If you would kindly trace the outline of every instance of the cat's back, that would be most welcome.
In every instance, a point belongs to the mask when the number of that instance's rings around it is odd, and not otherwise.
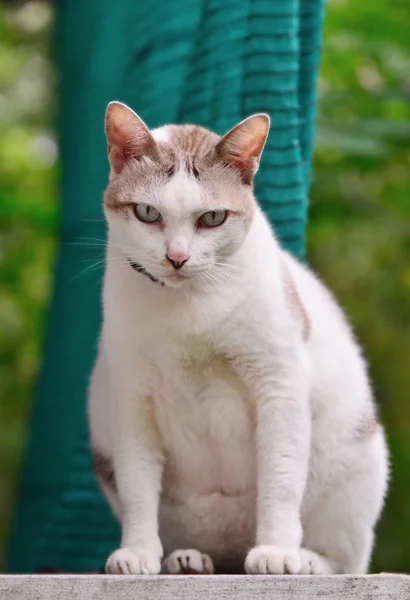
[[[362,430],[371,431],[378,428],[376,411],[366,365],[360,346],[341,307],[326,286],[307,268],[286,252],[282,256],[290,273],[297,298],[306,316],[308,328],[304,346],[309,357],[310,371],[310,394],[313,413],[313,449],[319,448],[319,455],[325,447],[329,456],[339,456],[341,445],[354,449],[352,441],[363,438]]]
[[[284,283],[290,302],[297,305],[299,312],[303,314],[306,324],[305,342],[309,352],[313,355],[320,350],[326,354],[331,347],[329,358],[340,359],[341,354],[346,355],[345,358],[354,362],[361,357],[361,352],[350,325],[344,312],[332,293],[322,281],[311,271],[309,267],[301,263],[289,253],[282,250],[281,255],[284,274]]]

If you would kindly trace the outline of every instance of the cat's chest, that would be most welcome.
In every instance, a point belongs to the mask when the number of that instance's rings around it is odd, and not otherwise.
[[[185,348],[163,346],[155,356],[157,373],[153,388],[153,399],[157,424],[168,461],[165,469],[170,478],[178,478],[178,488],[185,484],[199,486],[203,492],[222,490],[228,493],[239,493],[248,478],[245,474],[253,471],[254,452],[253,447],[255,422],[254,405],[246,387],[225,357],[221,354],[198,350],[189,351]]]
[[[151,385],[154,397],[159,407],[166,405],[179,413],[186,414],[188,408],[188,414],[205,413],[211,411],[213,402],[224,399],[236,400],[240,404],[248,398],[248,390],[240,377],[235,371],[232,364],[226,356],[209,345],[198,346],[190,348],[185,345],[174,343],[164,343],[151,354],[151,360],[154,365]]]

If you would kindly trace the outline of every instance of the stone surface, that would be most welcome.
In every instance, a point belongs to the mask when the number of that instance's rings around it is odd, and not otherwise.
[[[210,597],[214,600],[306,600],[410,600],[410,576],[382,574],[384,575],[315,577],[307,576],[174,576],[141,577],[125,576],[28,575],[24,576],[0,575],[0,598],[7,600],[174,600],[193,600]]]

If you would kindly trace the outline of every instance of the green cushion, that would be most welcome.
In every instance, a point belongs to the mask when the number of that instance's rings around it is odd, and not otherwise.
[[[257,178],[256,192],[284,245],[298,256],[303,256],[316,101],[315,90],[321,38],[322,0],[187,0],[177,3],[166,0],[152,0],[146,3],[133,0],[61,0],[57,4],[57,61],[62,75],[60,91],[61,116],[59,125],[63,171],[61,194],[62,212],[61,244],[55,272],[55,282],[48,323],[43,367],[36,392],[29,445],[22,474],[20,496],[12,538],[9,567],[12,572],[31,572],[46,566],[79,571],[98,570],[118,541],[119,529],[94,481],[88,448],[86,414],[86,390],[101,319],[100,302],[102,268],[76,278],[85,265],[102,259],[105,234],[101,199],[108,172],[103,126],[106,104],[117,98],[132,106],[152,128],[168,122],[194,122],[213,128],[222,133],[252,112],[266,111],[272,116],[272,129]]]

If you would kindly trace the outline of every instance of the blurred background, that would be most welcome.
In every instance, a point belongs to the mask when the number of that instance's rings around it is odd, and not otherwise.
[[[383,421],[386,425],[392,456],[393,484],[379,531],[373,566],[374,571],[410,571],[410,532],[410,372],[410,43],[408,6],[399,0],[373,0],[367,3],[354,0],[328,0],[326,12],[322,61],[318,83],[319,103],[308,232],[308,260],[338,296],[366,350]],[[57,187],[59,164],[58,147],[54,133],[57,77],[52,62],[53,6],[45,2],[33,1],[20,5],[0,1],[0,570],[4,563],[4,552],[15,501],[17,479],[27,435],[33,387],[40,363],[45,319],[59,229],[59,211]],[[78,265],[79,276],[85,265]]]

